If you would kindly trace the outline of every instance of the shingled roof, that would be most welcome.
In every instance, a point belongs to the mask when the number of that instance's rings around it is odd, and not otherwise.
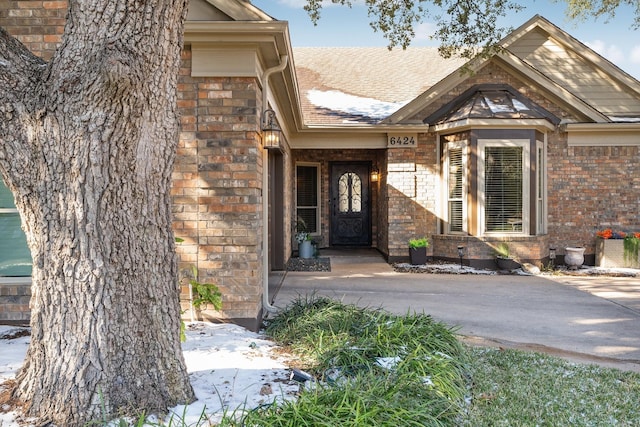
[[[314,47],[312,48],[294,48],[295,69],[301,94],[301,101],[305,122],[309,125],[330,125],[350,123],[375,123],[386,117],[448,75],[463,65],[465,61],[461,59],[450,59],[446,60],[439,56],[437,48],[427,47],[411,47],[405,50],[399,49],[389,50],[384,47]]]

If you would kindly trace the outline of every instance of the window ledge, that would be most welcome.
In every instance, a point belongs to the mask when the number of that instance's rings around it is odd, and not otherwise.
[[[30,276],[20,276],[22,277],[16,276],[4,276],[0,277],[0,284],[31,284],[32,282],[32,277]]]

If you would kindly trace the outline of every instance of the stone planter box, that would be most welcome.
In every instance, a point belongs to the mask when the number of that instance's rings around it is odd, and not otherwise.
[[[634,259],[625,259],[624,252],[623,240],[619,239],[606,239],[598,238],[596,241],[596,266],[607,268],[640,268],[640,261],[638,258]]]

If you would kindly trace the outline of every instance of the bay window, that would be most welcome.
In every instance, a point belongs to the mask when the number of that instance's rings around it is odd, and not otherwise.
[[[545,153],[543,142],[534,137],[530,139],[518,138],[473,138],[463,141],[443,138],[442,153],[442,174],[446,190],[443,194],[443,232],[454,234],[461,233],[478,236],[499,235],[534,235],[546,232],[545,209],[546,189],[544,157]]]

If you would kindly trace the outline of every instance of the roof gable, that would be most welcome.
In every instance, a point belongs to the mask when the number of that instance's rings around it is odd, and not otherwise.
[[[467,66],[474,73],[493,62],[511,74],[533,85],[542,93],[565,107],[581,120],[595,122],[627,121],[631,118],[640,116],[640,83],[594,52],[540,16],[535,16],[503,40],[504,51],[488,59],[478,59],[470,61]],[[451,91],[471,77],[468,73],[454,72],[383,121],[387,124],[414,123],[423,119],[414,115],[440,101],[441,94]],[[581,72],[577,71],[581,67]]]
[[[564,88],[583,100],[613,121],[617,117],[640,117],[640,83],[607,60],[559,28],[540,16],[536,16],[516,30],[502,44],[513,54]]]

